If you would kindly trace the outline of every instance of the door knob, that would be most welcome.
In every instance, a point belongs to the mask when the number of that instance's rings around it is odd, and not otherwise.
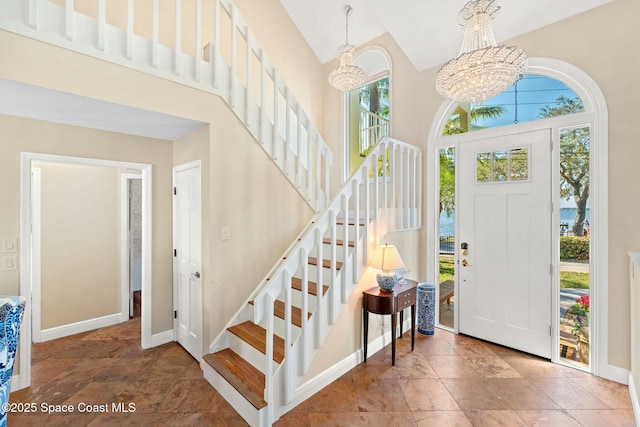
[[[197,271],[194,273],[194,277],[198,279],[201,277],[200,273],[201,272]]]

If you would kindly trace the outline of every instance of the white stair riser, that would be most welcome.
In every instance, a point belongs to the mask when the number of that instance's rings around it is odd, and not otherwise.
[[[257,369],[263,373],[265,373],[266,366],[265,361],[265,355],[261,352],[253,347],[249,344],[241,339],[231,332],[227,332],[229,336],[229,348],[244,359],[251,364]],[[279,364],[272,360],[274,372],[278,368]]]
[[[265,426],[269,424],[266,422],[267,416],[267,407],[258,410],[214,369],[210,365],[205,362],[201,362],[201,367],[205,378],[216,390],[243,418],[250,426]]]
[[[355,241],[356,227],[350,224],[347,231],[348,239],[346,240]],[[344,240],[344,226],[338,223],[336,231],[336,238],[339,240]],[[358,233],[360,237],[364,234],[364,226],[359,226],[358,229]],[[328,229],[323,237],[331,239],[331,234]]]
[[[284,338],[286,334],[285,333],[285,323],[284,319],[274,316],[274,333],[278,336]],[[300,328],[293,324],[291,324],[292,338],[293,342],[299,336],[300,332]],[[266,326],[266,319],[262,322],[261,326],[264,327]]]

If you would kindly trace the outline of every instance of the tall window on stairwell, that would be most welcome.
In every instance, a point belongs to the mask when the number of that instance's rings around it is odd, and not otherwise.
[[[354,61],[364,69],[369,79],[365,85],[352,91],[348,94],[346,106],[347,125],[345,151],[345,178],[352,174],[369,152],[382,137],[391,135],[391,99],[389,62],[384,53],[378,50],[367,50]]]

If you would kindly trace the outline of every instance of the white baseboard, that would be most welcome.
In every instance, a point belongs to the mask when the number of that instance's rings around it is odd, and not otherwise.
[[[10,393],[21,389],[22,388],[20,382],[20,375],[18,374],[16,375],[12,375],[11,382]]]
[[[629,376],[630,371],[629,370],[610,365],[608,365],[605,369],[598,373],[600,377],[616,382],[627,385],[630,377]]]
[[[175,341],[174,336],[173,329],[151,335],[151,347],[154,347],[159,346],[165,344],[169,342]]]
[[[629,389],[633,409],[635,418],[636,425],[640,427],[640,390],[636,387],[640,385],[635,385],[634,379],[631,372],[630,372],[628,377]]]
[[[41,330],[40,335],[41,342],[43,342],[76,334],[114,325],[121,323],[122,313],[118,313],[101,317],[52,328]]]

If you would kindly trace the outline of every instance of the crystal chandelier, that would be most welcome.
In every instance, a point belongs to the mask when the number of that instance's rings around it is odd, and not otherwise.
[[[526,54],[522,49],[511,46],[497,45],[493,30],[493,20],[500,10],[496,0],[472,0],[465,5],[458,15],[458,24],[465,30],[464,40],[458,57],[445,64],[438,72],[436,78],[436,89],[442,96],[461,102],[479,104],[509,88],[527,68],[528,62]]]
[[[346,19],[346,33],[345,44],[339,48],[338,53],[340,60],[340,65],[333,69],[328,78],[330,84],[343,92],[348,92],[363,85],[365,78],[365,72],[359,67],[352,64],[353,60],[354,46],[348,44],[348,18],[353,9],[348,5],[344,8]]]

